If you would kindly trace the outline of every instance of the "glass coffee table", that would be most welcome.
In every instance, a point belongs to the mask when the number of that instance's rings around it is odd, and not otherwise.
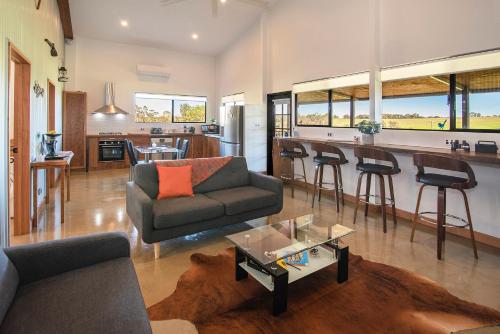
[[[323,222],[316,221],[313,214],[254,228],[250,230],[226,236],[236,247],[235,268],[237,281],[247,278],[249,274],[273,293],[273,314],[278,315],[287,310],[288,285],[321,269],[336,263],[338,264],[337,280],[340,284],[348,279],[348,246],[339,246],[339,240],[355,231],[340,224],[330,224]]]

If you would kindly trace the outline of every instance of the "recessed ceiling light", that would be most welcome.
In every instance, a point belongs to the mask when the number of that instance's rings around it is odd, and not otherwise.
[[[128,27],[129,24],[128,21],[124,20],[120,20],[120,23],[122,27]]]
[[[226,0],[220,0],[221,3],[224,4],[228,1]]]
[[[196,33],[193,33],[191,36],[193,40],[197,40],[199,37],[200,36]]]

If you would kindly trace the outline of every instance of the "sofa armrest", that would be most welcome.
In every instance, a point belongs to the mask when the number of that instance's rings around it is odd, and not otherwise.
[[[87,236],[70,238],[61,240],[48,241],[39,243],[6,248],[5,252],[19,273],[20,285],[25,284],[81,268],[122,257],[130,257],[130,245],[126,233],[103,233]]]
[[[256,187],[274,192],[278,197],[279,202],[282,207],[283,201],[283,184],[282,180],[275,177],[266,175],[259,173],[249,171],[251,185]]]
[[[153,199],[148,196],[136,183],[128,181],[126,191],[126,207],[127,213],[139,232],[142,239],[146,242],[151,243],[151,237],[153,229]]]

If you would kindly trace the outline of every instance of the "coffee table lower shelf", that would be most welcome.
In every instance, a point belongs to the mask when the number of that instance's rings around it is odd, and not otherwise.
[[[285,269],[275,263],[267,264],[261,264],[253,259],[265,273],[251,267],[247,266],[247,260],[248,254],[236,246],[235,251],[235,277],[237,281],[245,279],[250,275],[270,291],[273,295],[273,308],[272,313],[276,316],[286,311],[287,307],[288,291],[288,285],[298,280],[330,265],[337,263],[338,268],[337,273],[337,283],[345,282],[348,278],[348,256],[349,250],[348,246],[340,247],[336,243],[332,245],[322,245],[317,247],[319,253],[318,257],[309,256],[309,265],[300,267],[301,271],[288,265],[289,269]]]
[[[323,247],[317,247],[320,256],[315,257],[309,256],[309,264],[306,266],[297,266],[301,270],[288,266],[288,284],[289,284],[313,273],[337,262],[334,252],[326,249]],[[261,272],[247,265],[246,262],[242,262],[238,265],[270,291],[274,291],[274,285],[272,276]]]

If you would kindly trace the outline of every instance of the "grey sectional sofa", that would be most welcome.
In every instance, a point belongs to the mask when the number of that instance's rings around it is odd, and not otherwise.
[[[70,333],[74,334],[85,333],[132,333],[136,334],[151,333],[151,328],[130,255],[130,246],[126,235],[122,233],[106,233],[102,234],[20,246],[0,250],[0,333],[16,334],[21,333]]]
[[[283,188],[282,181],[276,178],[249,171],[244,157],[234,157],[231,161],[206,180],[194,187],[195,196],[156,200],[158,192],[158,174],[154,163],[142,164],[135,166],[133,180],[127,184],[126,197],[127,213],[141,234],[143,242],[155,244],[155,259],[160,255],[159,242],[230,224],[241,223],[249,220],[272,215],[281,212],[283,204]]]

